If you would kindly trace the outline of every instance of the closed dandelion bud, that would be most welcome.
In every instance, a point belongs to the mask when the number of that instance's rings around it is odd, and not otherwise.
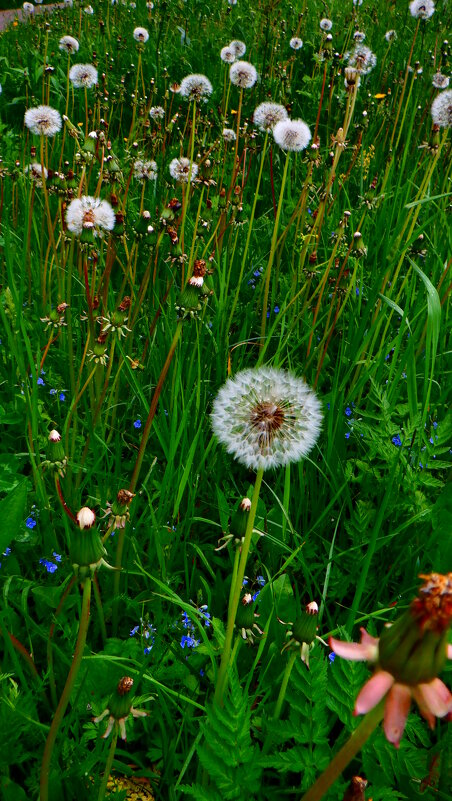
[[[226,192],[224,188],[220,190],[219,202],[218,204],[220,209],[225,209],[227,205],[227,201]]]
[[[176,309],[179,313],[179,319],[185,319],[189,317],[194,317],[201,308],[201,301],[203,298],[203,285],[204,281],[202,277],[191,276],[184,289],[181,291],[178,302],[176,305]]]
[[[96,518],[95,512],[88,507],[84,507],[77,512],[76,519],[80,530],[71,535],[70,554],[71,562],[77,579],[83,582],[88,577],[92,577],[97,569],[102,564],[108,566],[104,559],[106,552],[102,544],[98,530],[94,526]]]
[[[353,249],[353,253],[358,256],[365,256],[367,253],[367,248],[365,247],[361,233],[357,231],[354,235]]]
[[[316,602],[311,602],[294,622],[292,630],[294,639],[300,644],[305,643],[309,645],[315,641],[317,629],[318,609]]]
[[[166,208],[164,209],[163,209],[161,214],[160,221],[165,225],[169,222],[173,222],[175,218],[175,215],[171,208]]]
[[[83,150],[85,154],[89,154],[92,156],[94,156],[96,152],[97,142],[97,134],[95,131],[91,131],[85,138],[83,146]]]
[[[136,710],[132,705],[132,698],[130,694],[134,683],[132,678],[126,676],[121,678],[115,690],[112,694],[108,702],[108,707],[101,715],[94,719],[94,723],[98,723],[108,715],[109,717],[106,731],[103,735],[103,738],[108,737],[115,725],[118,729],[122,739],[126,741],[126,733],[125,722],[130,715],[135,718],[147,716],[147,712],[140,710]]]
[[[151,215],[149,211],[144,211],[141,215],[137,221],[135,225],[135,229],[136,233],[142,236],[147,235],[150,224]]]
[[[115,529],[124,528],[130,517],[129,507],[132,500],[135,496],[135,494],[125,489],[120,489],[115,500],[112,504],[107,504],[107,513],[109,516],[109,525],[114,527]]]
[[[251,508],[251,501],[249,498],[245,497],[240,503],[238,508],[231,519],[230,528],[231,533],[237,540],[242,541],[245,536],[248,520],[249,513]]]
[[[66,457],[63,444],[61,440],[61,436],[58,431],[54,429],[48,434],[48,445],[47,454],[48,458],[44,461],[44,466],[52,468],[62,477],[64,477],[67,464],[67,457]]]
[[[331,57],[333,52],[333,41],[332,43],[333,38],[331,34],[327,34],[323,43],[323,57],[327,59]]]
[[[242,638],[253,645],[256,634],[262,635],[263,633],[262,629],[257,625],[256,620],[259,616],[255,611],[256,604],[251,593],[245,593],[237,610],[235,625],[240,630]]]

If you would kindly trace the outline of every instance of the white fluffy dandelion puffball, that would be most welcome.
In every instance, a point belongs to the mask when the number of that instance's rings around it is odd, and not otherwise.
[[[239,40],[234,40],[230,42],[229,46],[234,52],[236,58],[241,58],[245,54],[246,50],[246,45],[243,41]]]
[[[149,38],[149,33],[145,28],[141,27],[136,27],[133,32],[133,38],[138,42],[143,44],[147,42]]]
[[[452,90],[446,90],[437,96],[433,102],[431,108],[431,114],[433,123],[441,127],[452,127]]]
[[[221,60],[227,64],[231,64],[235,62],[236,58],[235,51],[229,46],[224,46],[220,52],[220,56]]]
[[[306,148],[311,139],[311,133],[307,124],[301,120],[283,120],[275,124],[273,131],[274,141],[284,150],[298,152]]]
[[[169,170],[172,178],[181,183],[187,183],[191,182],[196,178],[198,171],[198,165],[193,162],[190,168],[190,159],[183,157],[173,159],[170,163]]]
[[[212,94],[213,88],[211,83],[205,75],[201,74],[191,74],[185,77],[184,77],[181,83],[179,92],[181,96],[189,100],[199,101],[203,100],[207,103],[207,98]]]
[[[409,8],[411,15],[415,18],[428,19],[434,14],[435,8],[433,0],[414,0],[409,4]]]
[[[70,54],[78,52],[79,48],[79,43],[77,39],[69,35],[64,35],[59,41],[59,49]]]
[[[246,467],[254,470],[275,468],[304,458],[314,446],[320,433],[322,417],[321,404],[313,390],[303,380],[289,372],[269,367],[241,371],[226,382],[217,394],[211,416],[214,433],[230,454]]]
[[[25,113],[24,120],[25,124],[33,134],[47,136],[51,137],[61,130],[62,124],[62,119],[60,113],[55,109],[49,106],[41,105],[34,108],[28,109]]]
[[[238,87],[247,89],[253,87],[257,80],[258,75],[255,67],[251,63],[243,61],[237,61],[230,66],[229,77],[232,83]]]
[[[69,77],[75,88],[92,88],[98,81],[98,71],[92,64],[74,64],[69,71]]]
[[[256,108],[253,115],[253,123],[263,132],[274,130],[273,129],[277,122],[288,119],[288,114],[286,108],[280,104],[269,102],[264,102],[259,105]]]
[[[89,196],[81,196],[83,197],[72,200],[67,209],[66,214],[66,221],[68,230],[78,236],[82,234],[84,230],[92,230],[95,236],[103,237],[105,231],[112,231],[115,225],[115,214],[112,207],[106,200],[102,200]]]
[[[303,41],[298,37],[292,37],[289,42],[290,47],[294,50],[298,50],[302,48],[303,44]]]

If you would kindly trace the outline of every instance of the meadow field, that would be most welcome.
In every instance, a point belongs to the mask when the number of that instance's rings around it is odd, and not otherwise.
[[[42,15],[26,2],[24,17],[0,32],[0,679],[0,796],[5,801],[134,799],[220,801],[384,801],[449,799],[452,782],[452,709],[449,624],[452,617],[451,218],[451,5],[445,0],[160,0],[73,2]]]

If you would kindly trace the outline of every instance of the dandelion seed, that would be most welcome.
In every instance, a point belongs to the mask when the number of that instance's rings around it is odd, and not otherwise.
[[[331,30],[333,26],[333,24],[331,20],[327,18],[322,18],[320,21],[320,27],[323,31],[327,32]]]
[[[432,16],[435,10],[435,6],[433,0],[414,0],[409,4],[409,8],[411,15],[415,18],[427,19]]]
[[[449,85],[449,77],[444,75],[439,72],[434,74],[432,80],[432,84],[434,88],[441,89],[446,89]]]
[[[433,123],[441,127],[452,127],[452,90],[446,90],[437,96],[433,102],[431,108],[431,114]]]
[[[235,141],[236,139],[236,133],[233,129],[225,128],[224,127],[222,134],[224,141],[229,142]]]
[[[180,95],[188,100],[198,102],[202,101],[207,102],[208,97],[212,94],[213,88],[211,83],[205,75],[199,74],[190,74],[183,79],[180,86]]]
[[[136,179],[143,182],[151,180],[154,181],[157,179],[158,172],[158,168],[156,162],[152,160],[149,161],[137,160],[134,163],[133,172]]]
[[[163,119],[165,116],[165,112],[162,106],[156,106],[151,108],[149,112],[149,117],[150,115],[151,119],[156,120]]]
[[[292,37],[289,42],[289,46],[294,50],[298,50],[302,48],[303,44],[303,41],[298,37]]]
[[[76,53],[79,49],[79,43],[77,39],[69,35],[64,35],[59,41],[59,49],[69,54]]]
[[[24,121],[26,126],[30,129],[33,134],[52,137],[61,130],[62,124],[62,119],[60,113],[55,109],[49,106],[41,105],[34,108],[30,108],[25,112]]]
[[[311,138],[310,130],[306,123],[301,120],[282,120],[277,123],[273,129],[273,134],[275,142],[284,150],[298,152],[306,148]]]
[[[179,158],[175,158],[170,162],[169,169],[172,178],[181,183],[187,183],[191,182],[196,178],[198,171],[198,166],[195,162],[190,164],[190,159],[183,157]]]
[[[92,64],[74,64],[69,71],[69,77],[75,88],[91,88],[98,83],[98,71]]]
[[[247,467],[257,470],[273,468],[299,460],[305,456],[315,444],[320,432],[322,416],[320,404],[315,394],[304,381],[288,372],[267,367],[242,371],[228,380],[220,390],[214,402],[211,419],[214,433],[230,454]]]
[[[288,114],[284,106],[276,103],[268,102],[263,102],[255,110],[253,116],[253,123],[263,132],[272,131],[277,122],[288,119]]]
[[[147,42],[149,38],[149,34],[147,30],[145,28],[141,27],[136,27],[133,32],[133,38],[138,42],[143,44]]]
[[[236,58],[240,58],[245,54],[246,50],[246,45],[243,41],[239,40],[234,40],[230,42],[229,47],[234,53]]]
[[[112,207],[106,200],[102,200],[89,196],[82,196],[71,201],[66,212],[66,222],[69,231],[79,236],[85,231],[92,231],[95,236],[102,238],[105,231],[112,231],[115,225],[115,214]]]
[[[237,86],[245,89],[252,88],[256,82],[258,76],[256,68],[248,62],[242,61],[237,61],[230,67],[229,76],[232,83]]]
[[[226,46],[221,49],[220,53],[220,57],[222,61],[228,64],[234,63],[236,59],[236,55],[234,49],[229,46]]]

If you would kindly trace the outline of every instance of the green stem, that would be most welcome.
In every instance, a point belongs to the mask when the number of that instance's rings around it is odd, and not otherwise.
[[[383,718],[385,701],[384,699],[367,714],[346,743],[335,756],[326,769],[307,792],[303,796],[299,801],[319,801],[347,766],[351,760],[355,757]]]
[[[273,716],[271,722],[272,723],[279,720],[286,693],[289,680],[296,658],[299,652],[299,649],[292,652],[287,662],[280,689],[276,703]],[[270,727],[265,740],[262,751],[262,755],[267,755],[273,741],[273,733]]]
[[[84,584],[82,606],[77,640],[72,662],[67,679],[50,727],[45,746],[41,768],[40,785],[40,801],[48,801],[49,795],[49,779],[51,760],[56,738],[69,702],[72,690],[82,661],[86,640],[90,616],[91,578],[86,578]]]
[[[107,787],[108,781],[110,775],[115,753],[118,736],[117,725],[114,726],[114,731],[110,745],[108,756],[98,796],[98,801],[103,801]]]
[[[245,573],[247,560],[250,548],[259,495],[263,477],[263,468],[260,468],[257,473],[253,494],[251,507],[248,518],[244,541],[242,548],[234,590],[228,613],[228,619],[225,639],[217,681],[214,699],[218,705],[222,705],[223,697],[227,682],[227,672],[230,661],[235,620],[240,599],[243,581]]]

